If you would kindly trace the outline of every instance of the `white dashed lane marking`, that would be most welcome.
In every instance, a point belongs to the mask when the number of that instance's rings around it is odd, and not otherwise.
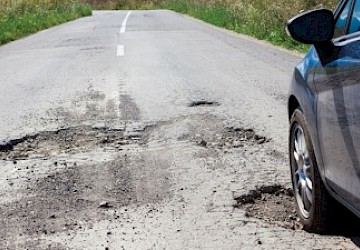
[[[131,13],[131,11],[129,11],[123,21],[120,29],[120,34],[121,34],[125,33],[126,29],[127,22],[129,17]]]
[[[117,56],[124,56],[124,45],[118,45],[117,48]]]
[[[123,21],[120,29],[120,35],[125,33],[126,29],[127,22],[129,17],[131,13],[131,11],[129,11]],[[117,56],[120,57],[124,56],[125,52],[125,46],[123,45],[118,45],[117,48]]]

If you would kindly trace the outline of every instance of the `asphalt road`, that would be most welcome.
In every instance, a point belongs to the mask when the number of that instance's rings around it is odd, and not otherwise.
[[[289,249],[355,249],[359,238],[340,233],[330,236],[315,235],[304,232],[297,224],[288,191],[289,177],[287,162],[287,130],[286,97],[293,67],[301,60],[300,56],[244,36],[223,30],[170,11],[134,11],[94,12],[93,16],[67,23],[0,47],[0,140],[3,146],[0,158],[0,249]],[[259,186],[275,188],[277,192],[263,193],[262,199],[249,207],[239,203],[244,195]]]

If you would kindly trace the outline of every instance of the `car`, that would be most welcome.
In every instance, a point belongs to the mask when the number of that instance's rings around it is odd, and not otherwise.
[[[289,154],[291,177],[298,217],[306,230],[312,232],[323,232],[328,230],[335,218],[341,218],[338,208],[345,207],[360,218],[360,0],[341,0],[335,10],[319,9],[304,12],[287,21],[286,30],[293,39],[299,42],[313,45],[300,63],[295,67],[288,97],[288,118],[290,122],[289,137]]]

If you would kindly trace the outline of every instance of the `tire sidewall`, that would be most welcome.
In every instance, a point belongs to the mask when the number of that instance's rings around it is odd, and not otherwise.
[[[318,223],[317,212],[318,207],[320,206],[318,198],[319,178],[317,165],[314,153],[312,142],[309,135],[308,128],[303,112],[299,109],[296,109],[294,112],[290,121],[289,150],[289,157],[290,163],[291,177],[294,193],[294,197],[296,205],[297,211],[298,216],[305,229],[313,228],[316,223]],[[312,202],[312,206],[309,212],[308,218],[305,217],[297,201],[296,197],[296,193],[294,183],[295,160],[294,153],[294,131],[297,125],[301,125],[300,126],[304,132],[304,135],[306,144],[310,158],[311,166],[311,174],[313,178]]]

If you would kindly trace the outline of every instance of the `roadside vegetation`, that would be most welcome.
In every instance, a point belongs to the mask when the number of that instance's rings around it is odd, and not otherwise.
[[[125,9],[168,9],[183,13],[208,22],[217,26],[255,37],[259,39],[268,41],[276,45],[303,52],[308,50],[309,46],[300,44],[294,41],[286,35],[284,28],[285,21],[299,12],[321,7],[325,7],[333,10],[339,0],[306,0],[302,1],[294,0],[0,0],[0,45],[5,43],[46,28],[83,16],[90,15],[92,9],[114,10]]]
[[[309,46],[297,43],[287,36],[284,29],[285,21],[299,12],[311,9],[323,7],[334,9],[339,0],[306,0],[302,1],[296,0],[85,0],[95,8],[100,9],[154,9],[159,8],[168,9],[183,13],[224,28],[255,37],[289,49],[293,49],[302,52],[308,50]]]
[[[79,1],[71,0],[0,0],[0,45],[20,38],[43,29],[87,15],[91,15],[91,7]]]
[[[157,9],[162,7],[162,3],[166,1],[167,0],[81,0],[84,2],[92,6],[93,9],[102,10],[121,10],[128,9],[135,10],[133,9],[140,10],[144,10]]]
[[[215,25],[221,27],[241,33],[253,36],[258,39],[265,40],[277,45],[290,49],[294,49],[303,52],[308,50],[309,46],[297,43],[288,37],[284,29],[284,25],[287,20],[298,13],[306,10],[323,7],[334,9],[339,0],[307,0],[303,1],[293,0],[214,0],[210,1],[200,0],[168,0],[163,3],[163,7],[179,12],[187,14]]]

